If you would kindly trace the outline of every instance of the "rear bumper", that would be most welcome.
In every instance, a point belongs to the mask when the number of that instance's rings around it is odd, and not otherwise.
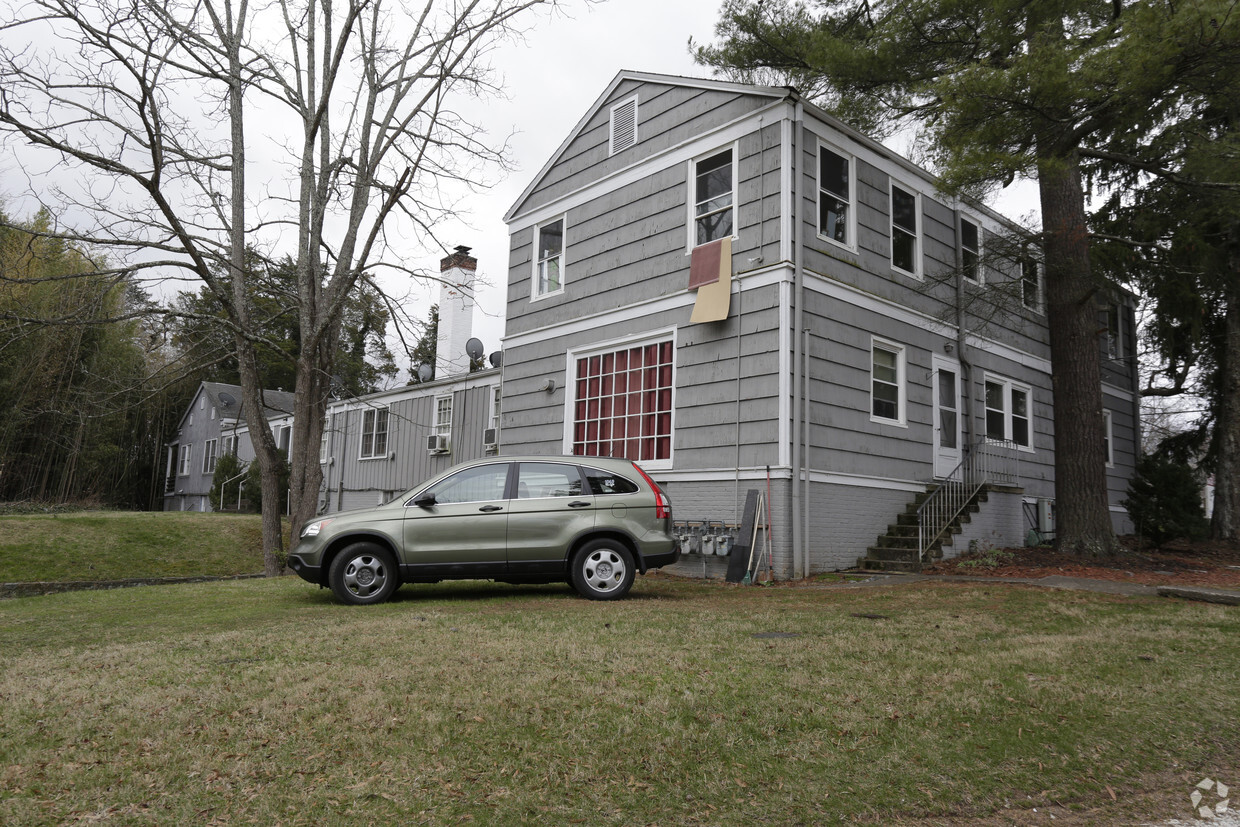
[[[679,541],[676,541],[669,552],[653,554],[643,554],[643,561],[647,569],[658,568],[676,563],[679,559],[681,552]]]

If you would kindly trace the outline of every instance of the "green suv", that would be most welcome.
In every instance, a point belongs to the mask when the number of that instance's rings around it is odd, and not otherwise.
[[[599,600],[620,599],[628,593],[636,573],[674,563],[681,552],[672,531],[671,505],[665,493],[633,461],[590,457],[519,457],[486,459],[461,464],[392,501],[378,507],[335,514],[306,524],[288,565],[306,581],[330,588],[343,603],[370,604],[386,601],[400,584],[457,579],[489,579],[513,583],[569,582],[583,597]]]

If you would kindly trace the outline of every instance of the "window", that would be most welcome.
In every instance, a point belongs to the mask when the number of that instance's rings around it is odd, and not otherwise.
[[[694,195],[693,200],[694,234],[693,247],[733,235],[733,151],[728,149],[695,163],[693,176]]]
[[[1114,360],[1122,358],[1123,352],[1121,333],[1121,314],[1120,307],[1117,303],[1111,302],[1105,307],[1105,353],[1108,358]]]
[[[905,356],[903,347],[875,340],[872,344],[871,381],[871,418],[875,420],[884,420],[899,424],[904,424],[904,414]]]
[[[192,453],[192,444],[182,444],[179,449],[178,475],[183,476],[187,476],[190,472],[190,461]]]
[[[986,439],[997,441],[1010,441],[1027,450],[1032,450],[1032,429],[1030,403],[1031,390],[1009,380],[989,377],[985,380]]]
[[[528,499],[581,496],[583,488],[580,473],[576,466],[559,463],[523,463],[519,465],[517,492],[517,499]]]
[[[919,257],[918,244],[918,200],[916,195],[891,184],[891,241],[892,245],[891,260],[893,267],[914,276],[919,275],[918,261]]]
[[[222,438],[223,442],[222,449],[222,455],[229,455],[236,456],[239,437],[233,433],[232,435],[227,435]]]
[[[976,284],[982,284],[980,233],[979,226],[971,220],[961,217],[960,225],[961,267],[964,278]]]
[[[504,500],[510,463],[504,462],[467,468],[446,478],[420,494],[414,499],[421,499],[427,496],[433,497],[436,505]],[[406,506],[413,505],[411,500]]]
[[[329,438],[330,418],[325,415],[320,442],[319,459],[319,463],[327,463],[329,456]]]
[[[599,495],[626,494],[639,492],[640,487],[631,481],[612,473],[593,468],[585,467],[583,469],[590,487],[591,494]]]
[[[452,430],[452,418],[453,398],[450,394],[446,396],[436,397],[435,402],[435,433],[442,436],[450,437]]]
[[[537,251],[534,293],[535,298],[560,292],[563,288],[563,272],[564,219],[560,218],[548,224],[540,226],[536,229],[537,241]]]
[[[1112,416],[1110,411],[1104,409],[1103,413],[1104,423],[1104,446],[1106,461],[1106,467],[1114,467]]]
[[[386,457],[388,451],[388,429],[389,411],[385,408],[370,408],[362,412],[361,450],[360,455],[361,459]]]
[[[282,451],[287,455],[290,451],[291,445],[291,426],[287,425],[281,425],[276,428],[277,445],[278,449]]]
[[[819,179],[818,232],[820,236],[844,245],[852,245],[851,170],[851,160],[825,147],[819,146]]]
[[[673,374],[673,341],[667,340],[576,358],[575,367],[571,453],[575,455],[622,457],[645,462],[670,460],[672,448]]]
[[[1037,261],[1031,258],[1022,258],[1021,263],[1021,297],[1023,306],[1032,310],[1038,310],[1040,306],[1040,269]]]
[[[501,403],[501,386],[497,385],[492,387],[491,410],[489,427],[498,431],[500,425]]]
[[[634,97],[613,106],[610,111],[610,149],[609,154],[613,155],[635,144],[637,140],[637,115],[638,99]]]
[[[218,440],[214,439],[204,441],[204,454],[202,468],[203,474],[213,474],[215,470],[217,459]]]

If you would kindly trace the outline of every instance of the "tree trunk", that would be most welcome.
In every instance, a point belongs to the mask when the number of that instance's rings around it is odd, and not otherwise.
[[[1234,266],[1228,293],[1224,332],[1225,340],[1220,354],[1218,394],[1214,435],[1215,471],[1214,509],[1211,526],[1211,535],[1214,539],[1234,542],[1240,539],[1240,287]]]
[[[1040,145],[1038,174],[1044,237],[1046,306],[1051,344],[1052,382],[1054,401],[1056,525],[1057,546],[1062,551],[1087,556],[1115,553],[1118,548],[1111,522],[1105,468],[1105,438],[1095,296],[1097,288],[1091,277],[1084,195],[1077,154],[1071,150],[1048,151]]]

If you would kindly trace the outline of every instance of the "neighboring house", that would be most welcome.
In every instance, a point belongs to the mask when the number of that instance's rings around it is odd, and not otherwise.
[[[214,382],[202,382],[178,425],[177,439],[168,443],[164,505],[164,511],[211,511],[209,496],[217,460],[226,454],[233,453],[247,463],[253,459],[254,453],[249,434],[248,420],[239,386]],[[279,445],[287,450],[291,433],[294,394],[280,390],[264,390],[264,416],[271,424]],[[229,492],[237,489],[230,485]]]
[[[941,195],[933,176],[802,99],[794,90],[625,71],[614,79],[509,210],[510,264],[504,346],[502,428],[505,453],[615,455],[637,460],[669,491],[678,521],[739,523],[747,490],[770,488],[776,576],[789,577],[854,566],[917,493],[983,456],[1002,465],[1003,481],[947,553],[958,553],[969,541],[1022,544],[1036,507],[1054,496],[1054,417],[1042,275],[1035,257],[997,254],[1015,227],[987,207]],[[1099,307],[1110,500],[1117,529],[1129,527],[1120,502],[1135,461],[1137,410],[1132,301],[1120,293]],[[679,568],[686,573],[717,573],[720,561],[690,557]]]
[[[418,384],[331,402],[319,453],[324,476],[319,505],[320,513],[377,505],[454,464],[499,452],[498,428],[500,371],[497,366],[470,373],[470,329],[473,309],[472,288],[477,261],[462,246],[441,262],[440,310],[436,362],[432,377]],[[238,386],[204,381],[181,422],[177,441],[169,444],[165,510],[210,510],[208,495],[217,458],[229,451],[248,463],[255,457]],[[293,393],[265,390],[266,412],[280,447],[288,452],[292,430]],[[228,486],[226,502],[236,497],[236,487]]]

